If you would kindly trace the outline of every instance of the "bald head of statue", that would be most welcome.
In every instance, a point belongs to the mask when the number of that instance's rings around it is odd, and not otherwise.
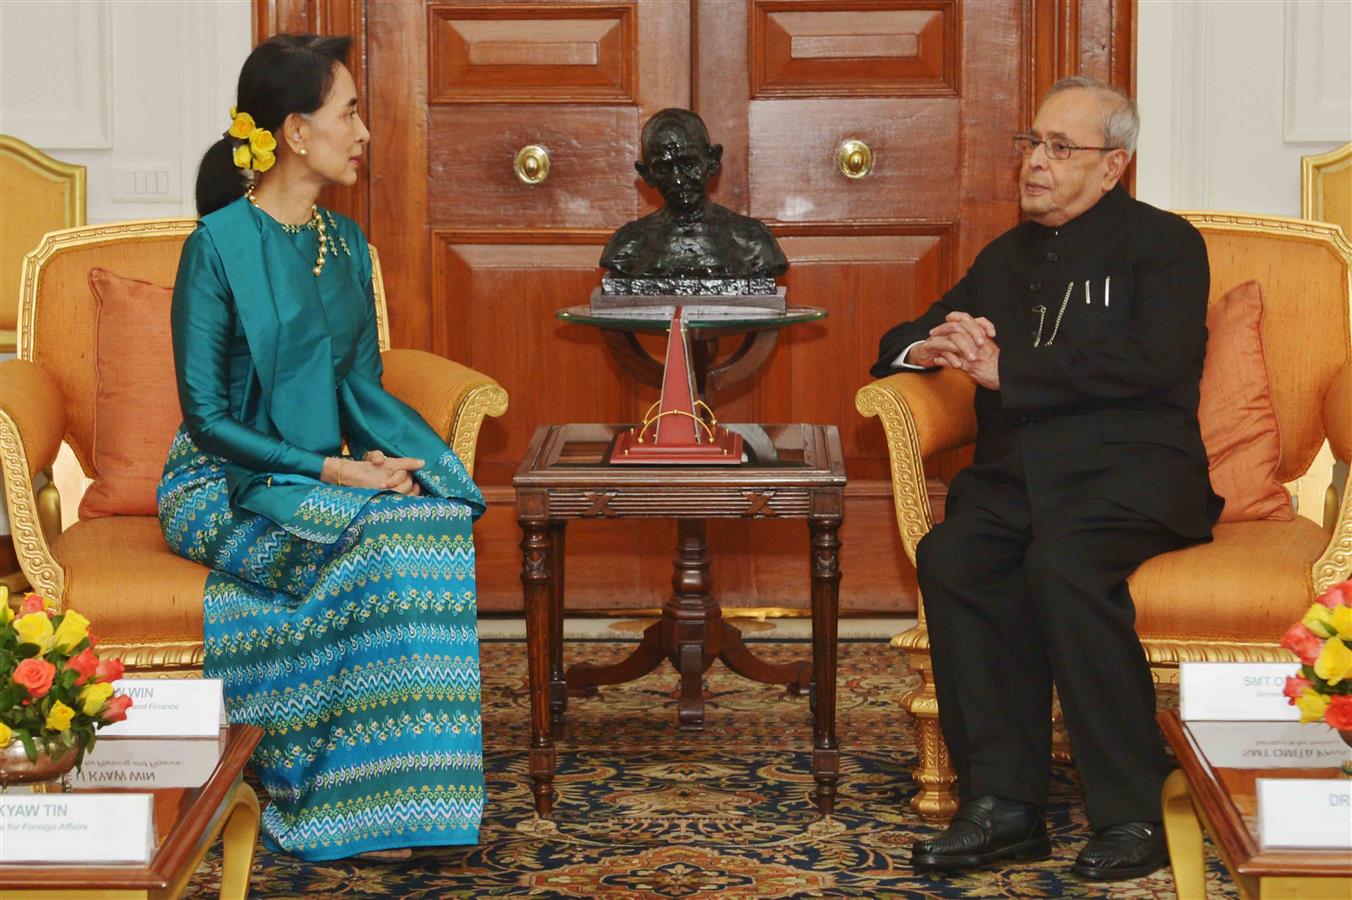
[[[601,265],[615,275],[634,278],[649,277],[702,278],[715,277],[766,277],[784,273],[788,262],[767,228],[757,220],[743,216],[707,199],[709,183],[721,168],[723,148],[712,142],[704,122],[691,110],[672,108],[655,113],[641,129],[641,158],[634,167],[645,182],[660,193],[665,205],[657,212],[621,227],[612,237],[601,257]]]

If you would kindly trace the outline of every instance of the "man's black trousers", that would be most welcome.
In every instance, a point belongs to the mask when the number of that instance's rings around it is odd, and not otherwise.
[[[1161,821],[1160,792],[1169,767],[1155,719],[1155,697],[1148,664],[1134,629],[1135,613],[1125,579],[1146,558],[1193,543],[1158,523],[1106,500],[1086,499],[1029,509],[1023,484],[993,483],[969,471],[961,494],[953,493],[947,516],[917,546],[917,566],[928,628],[941,726],[957,775],[961,802],[988,794],[1045,806],[1050,776],[1052,684],[1054,680],[1082,782],[1090,824],[1095,830],[1126,821]]]

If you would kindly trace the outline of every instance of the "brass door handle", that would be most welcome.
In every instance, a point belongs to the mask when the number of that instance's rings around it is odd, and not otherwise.
[[[550,170],[550,156],[546,149],[538,145],[528,145],[521,148],[516,155],[513,166],[516,175],[524,184],[539,184],[547,178]]]
[[[854,139],[849,139],[842,142],[838,148],[837,157],[838,167],[844,176],[851,179],[859,179],[868,175],[871,171],[873,163],[873,155],[870,149],[864,142]]]

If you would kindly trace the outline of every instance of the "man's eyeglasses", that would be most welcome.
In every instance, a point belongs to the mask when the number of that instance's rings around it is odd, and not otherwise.
[[[1030,156],[1039,145],[1044,145],[1047,156],[1053,159],[1062,160],[1068,159],[1073,151],[1082,150],[1108,151],[1119,148],[1084,146],[1076,145],[1062,139],[1056,138],[1040,139],[1030,134],[1018,134],[1013,139],[1013,143],[1023,156]]]

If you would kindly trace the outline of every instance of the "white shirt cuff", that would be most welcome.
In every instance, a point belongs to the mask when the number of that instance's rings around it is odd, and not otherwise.
[[[916,347],[925,341],[921,340],[908,345],[890,364],[895,368],[899,368],[919,371],[923,371],[930,367],[917,365],[906,362],[905,360],[909,353]]]

